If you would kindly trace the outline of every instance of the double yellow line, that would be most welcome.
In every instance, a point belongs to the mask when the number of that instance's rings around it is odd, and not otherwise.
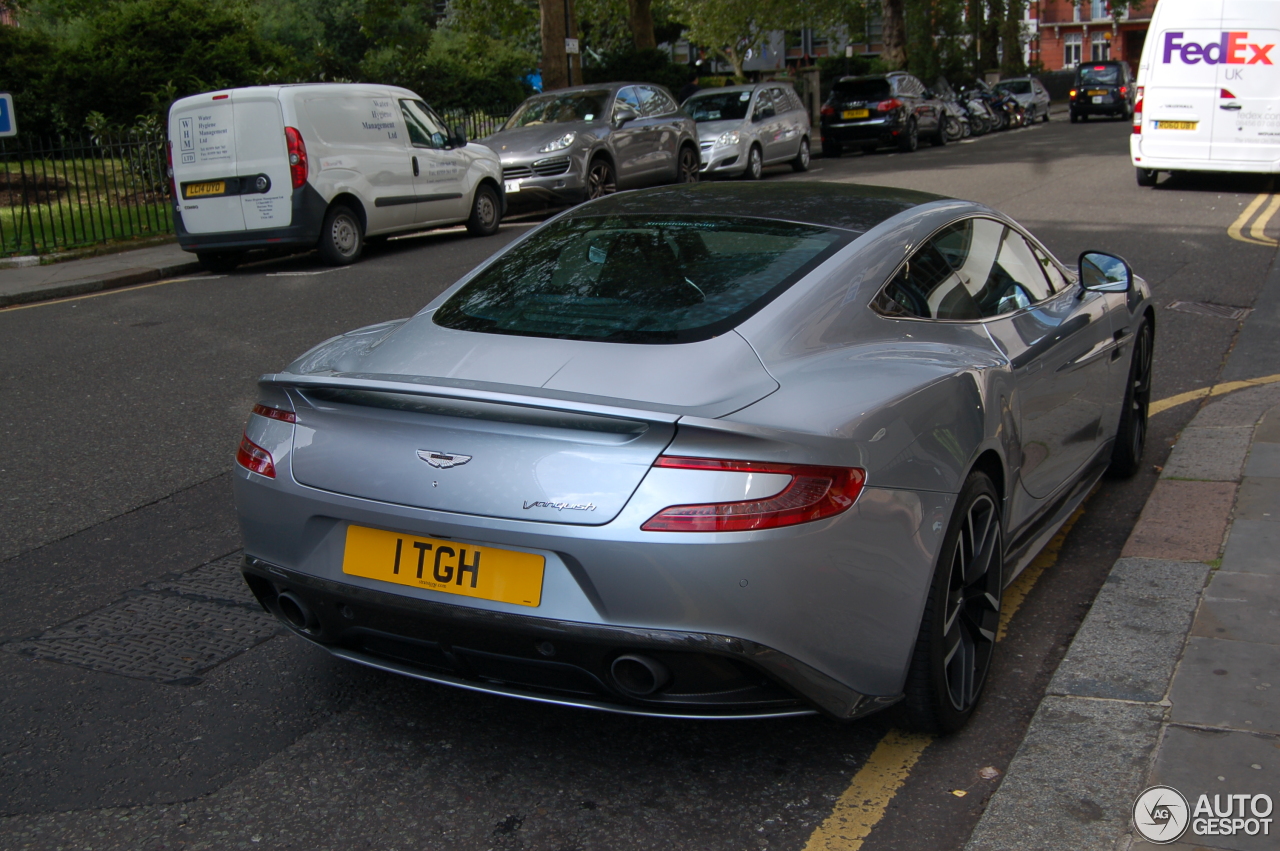
[[[1261,193],[1248,204],[1241,214],[1228,228],[1228,236],[1243,243],[1273,247],[1280,245],[1280,241],[1266,236],[1265,229],[1280,208],[1280,194],[1270,193]],[[1248,226],[1247,234],[1244,230]]]

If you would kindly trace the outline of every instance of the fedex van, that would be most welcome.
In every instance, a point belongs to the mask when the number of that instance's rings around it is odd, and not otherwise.
[[[1280,171],[1280,0],[1158,0],[1141,57],[1131,140],[1131,156],[1140,186],[1155,186],[1159,173],[1184,170],[1271,173]]]
[[[365,84],[306,84],[241,88],[186,97],[175,102],[169,112],[169,154],[178,242],[211,271],[233,269],[248,249],[279,246],[317,247],[324,261],[338,266],[356,261],[367,239],[420,228],[464,223],[474,235],[494,234],[505,209],[501,165],[496,153],[449,130],[427,104],[406,88]]]

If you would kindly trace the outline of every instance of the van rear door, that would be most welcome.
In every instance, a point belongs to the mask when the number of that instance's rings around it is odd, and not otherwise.
[[[234,108],[229,93],[210,93],[184,99],[174,104],[170,118],[170,138],[173,143],[174,180],[180,197],[176,200],[186,230],[192,234],[244,231],[245,223],[239,195],[226,193],[237,185],[237,144]]]
[[[233,125],[236,173],[240,178],[238,198],[246,230],[285,227],[291,224],[292,207],[291,203],[292,187],[284,125],[277,89],[240,89],[232,93]]]
[[[1148,38],[1150,64],[1142,73],[1144,116],[1141,146],[1143,155],[1150,158],[1164,158],[1207,161],[1210,157],[1214,121],[1217,113],[1217,66],[1204,62],[1204,50],[1207,45],[1219,45],[1222,33],[1218,25],[1220,3],[1206,2],[1193,21],[1176,20],[1167,24],[1167,28]],[[1166,16],[1162,23],[1174,17]]]
[[[1223,61],[1217,65],[1218,98],[1213,133],[1211,157],[1213,161],[1251,163],[1280,160],[1280,29],[1259,27],[1259,24],[1274,24],[1280,11],[1280,3],[1275,0],[1227,0],[1223,7],[1222,27]]]

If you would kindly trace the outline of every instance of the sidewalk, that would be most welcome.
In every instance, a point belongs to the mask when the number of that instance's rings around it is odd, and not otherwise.
[[[183,251],[175,243],[94,256],[52,264],[0,269],[0,307],[79,295],[158,280],[168,277],[193,273],[201,270],[193,254]]]
[[[1280,383],[1238,391],[1202,408],[1182,433],[1128,541],[1056,673],[1018,751],[966,847],[966,851],[1029,851],[1033,849],[1155,849],[1246,851],[1280,848],[1280,529]],[[1280,269],[1274,269],[1224,373],[1264,374],[1278,367],[1267,355],[1275,346],[1267,331],[1280,313]],[[1165,792],[1156,793],[1178,826],[1190,824],[1176,844],[1148,843],[1137,830],[1132,816],[1139,794],[1157,784],[1174,788],[1185,798],[1185,808]],[[1222,818],[1231,807],[1224,836]],[[1179,832],[1169,828],[1166,843]]]

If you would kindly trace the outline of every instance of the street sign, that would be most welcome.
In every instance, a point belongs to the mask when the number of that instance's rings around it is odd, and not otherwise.
[[[579,40],[575,38],[565,38],[565,49],[567,54],[575,55],[579,53]]]
[[[14,111],[13,98],[9,92],[0,92],[0,138],[16,136],[17,132],[16,116]]]

